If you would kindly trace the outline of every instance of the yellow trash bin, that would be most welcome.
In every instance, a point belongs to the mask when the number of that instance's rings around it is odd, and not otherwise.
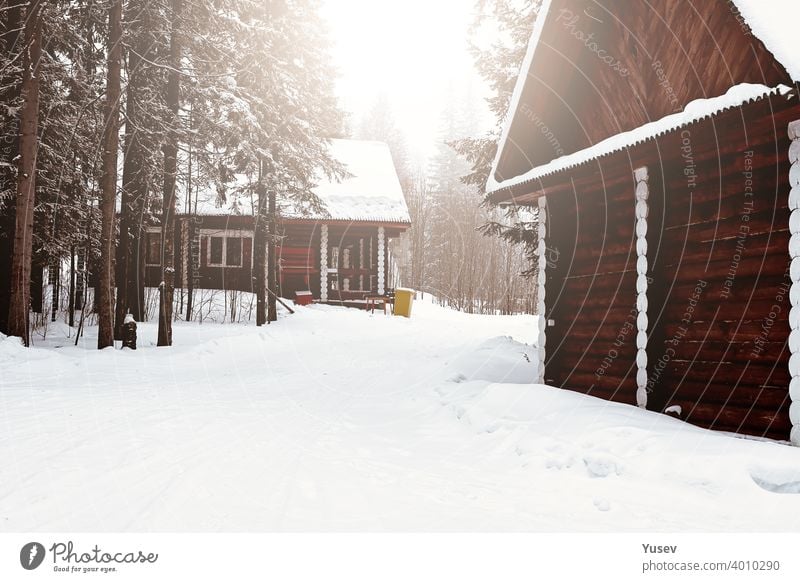
[[[413,289],[398,288],[395,290],[394,307],[394,315],[409,317],[411,316],[411,311],[415,293]]]

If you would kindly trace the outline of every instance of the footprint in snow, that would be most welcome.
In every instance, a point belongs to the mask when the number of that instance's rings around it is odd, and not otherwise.
[[[565,456],[561,457],[556,457],[548,458],[545,462],[545,468],[550,469],[562,470],[563,469],[568,469],[572,467],[574,460],[571,456]]]
[[[606,454],[585,455],[583,460],[590,477],[595,478],[604,478],[613,474],[620,475],[623,473],[623,468],[617,460],[611,456]]]
[[[610,510],[611,508],[610,502],[604,498],[595,498],[593,501],[594,506],[600,511],[605,512]]]

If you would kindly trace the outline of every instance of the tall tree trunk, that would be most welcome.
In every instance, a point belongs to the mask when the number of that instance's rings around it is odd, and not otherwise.
[[[20,121],[21,129],[19,148],[14,240],[14,252],[12,258],[8,330],[10,335],[21,336],[26,346],[30,344],[29,329],[30,285],[35,197],[35,177],[38,148],[39,86],[42,43],[43,10],[44,4],[41,0],[33,0],[28,5],[25,16],[22,93],[23,102]]]
[[[192,149],[190,140],[188,151],[187,192],[187,198],[185,212],[188,215],[186,219],[187,240],[183,252],[187,263],[186,266],[187,275],[184,282],[187,290],[186,309],[186,322],[191,321],[192,317],[194,289],[194,278],[196,273],[194,259],[195,261],[195,218],[192,209]],[[189,127],[190,133],[193,129],[193,125],[192,110],[190,105],[189,118]]]
[[[120,242],[117,251],[117,305],[115,323],[115,333],[120,340],[125,314],[130,313],[136,321],[143,321],[145,313],[144,302],[144,282],[143,235],[145,231],[144,218],[148,188],[145,162],[146,158],[141,127],[145,116],[141,109],[147,77],[146,60],[152,51],[151,40],[149,34],[150,16],[148,7],[141,2],[128,4],[129,19],[136,23],[131,35],[134,39],[134,47],[128,51],[128,80],[126,92],[126,124],[122,186],[122,201],[120,219]]]
[[[255,223],[253,249],[254,271],[254,282],[256,298],[256,323],[258,327],[267,323],[266,291],[267,283],[266,278],[266,251],[267,245],[266,188],[261,170],[259,174],[259,181],[257,185],[257,210]]]
[[[172,27],[170,43],[170,67],[166,98],[167,105],[172,113],[172,131],[164,147],[164,184],[161,241],[161,252],[162,280],[160,288],[159,303],[158,346],[172,346],[173,299],[174,295],[175,260],[174,252],[177,163],[180,95],[181,42],[179,29],[182,10],[182,0],[172,0]]]
[[[80,228],[83,239],[76,246],[74,242],[71,248],[70,279],[70,301],[69,326],[74,326],[74,311],[83,310],[85,288],[88,284],[88,258],[91,247],[91,234],[90,229],[93,204],[90,192],[86,192],[86,199],[80,199],[81,189],[76,186],[75,194],[84,206],[86,215],[81,221]],[[95,45],[94,0],[88,0],[84,7],[84,47],[85,55],[83,64],[87,87],[93,87],[96,74],[97,64],[95,57]],[[84,175],[94,177],[96,173],[96,156],[90,152],[82,152],[80,156]],[[76,93],[81,99],[88,100],[93,97],[95,91],[91,90],[80,95]]]
[[[0,205],[0,333],[8,333],[8,320],[11,292],[11,276],[15,223],[15,205],[11,198],[17,189],[16,174],[13,168],[14,160],[19,150],[19,120],[16,113],[12,113],[12,109],[0,108],[0,165],[0,200],[5,199]],[[4,54],[9,61],[20,51],[20,37],[22,9],[22,3],[16,3],[0,13],[0,54]],[[20,96],[21,84],[15,73],[8,74],[8,69],[0,80],[0,103],[12,106],[16,104]]]
[[[269,209],[268,207],[269,225],[267,260],[267,287],[269,292],[267,299],[268,306],[267,315],[267,322],[269,323],[277,320],[277,311],[276,302],[278,293],[276,272],[277,266],[277,226],[276,193],[274,187],[269,189],[268,198]]]
[[[104,110],[104,125],[101,188],[101,215],[102,219],[100,243],[99,309],[98,349],[113,346],[114,336],[112,276],[113,272],[115,207],[117,182],[117,166],[119,139],[119,103],[121,91],[122,25],[122,0],[116,0],[110,5],[108,14],[109,22],[106,100]]]
[[[75,296],[74,310],[82,310],[84,307],[84,298],[85,288],[87,284],[86,279],[88,270],[87,267],[86,257],[87,253],[84,247],[77,247],[76,267]],[[85,246],[89,247],[89,239],[87,235]],[[91,207],[89,209],[91,212]]]
[[[70,266],[68,310],[68,324],[70,327],[74,327],[74,315],[76,303],[76,249],[74,243],[70,248]]]
[[[49,276],[51,287],[51,321],[54,322],[56,321],[59,308],[61,287],[60,280],[60,259],[56,259],[52,261],[49,270]]]

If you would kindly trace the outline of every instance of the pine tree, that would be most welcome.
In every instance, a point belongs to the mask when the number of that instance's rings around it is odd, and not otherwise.
[[[471,169],[462,176],[463,183],[483,191],[488,179],[497,150],[499,138],[537,14],[541,6],[541,0],[477,0],[471,45],[477,68],[492,90],[488,105],[496,120],[496,125],[489,133],[476,137],[468,136],[452,140],[451,147],[470,163]],[[512,247],[495,249],[505,256],[504,286],[506,290],[507,310],[514,310],[517,303],[525,304],[525,299],[515,300],[515,296],[533,295],[535,288],[529,281],[515,281],[514,264],[518,263],[521,276],[529,277],[537,272],[535,247],[538,242],[534,230],[536,215],[520,214],[520,209],[512,208],[505,212],[490,208],[487,212],[486,220],[479,227],[480,232],[505,242]],[[480,45],[481,38],[494,38],[488,45]],[[482,34],[487,27],[493,33],[488,35]]]
[[[485,136],[458,139],[454,144],[458,152],[472,164],[471,172],[464,176],[465,183],[474,185],[481,189],[485,187],[496,151],[502,125],[509,108],[511,98],[527,48],[535,19],[541,6],[541,0],[477,0],[474,19],[471,29],[472,35],[470,46],[478,71],[488,84],[492,92],[487,102],[496,120],[496,127]],[[487,46],[480,43],[485,37],[493,39]],[[488,29],[492,34],[481,34]]]
[[[26,346],[30,344],[29,323],[30,289],[36,179],[36,161],[38,149],[40,72],[41,68],[43,15],[44,3],[40,0],[31,0],[24,11],[24,19],[21,97],[22,101],[17,178],[17,195],[15,213],[15,225],[11,273],[11,292],[8,321],[9,334],[21,337]]]
[[[113,268],[114,226],[116,200],[119,121],[121,86],[122,38],[122,0],[112,0],[108,10],[108,51],[106,97],[104,111],[104,125],[102,159],[101,197],[102,229],[100,240],[99,306],[99,314],[98,349],[113,346],[114,339],[112,274]]]
[[[126,7],[126,25],[122,38],[127,46],[127,83],[125,99],[125,133],[119,240],[116,256],[116,277],[117,299],[115,318],[115,335],[120,338],[122,322],[129,312],[137,322],[145,319],[144,255],[145,234],[148,226],[154,223],[153,218],[162,205],[155,200],[154,193],[163,191],[163,148],[165,132],[172,116],[165,104],[165,96],[162,89],[167,85],[167,69],[169,17],[162,2],[154,0],[128,0]]]
[[[23,44],[21,39],[23,7],[23,1],[19,0],[0,11],[0,333],[8,333],[8,321],[11,292],[11,261],[14,249],[15,213],[17,188],[16,159],[18,152],[20,96],[21,86],[21,60],[20,56]]]
[[[207,58],[197,62],[196,72],[203,92],[214,97],[206,117],[220,121],[206,129],[215,154],[212,158],[220,169],[217,179],[222,199],[251,198],[256,194],[255,271],[254,290],[258,296],[257,323],[261,323],[262,295],[267,305],[266,321],[276,318],[275,299],[278,293],[275,261],[281,206],[288,205],[299,211],[323,211],[321,203],[312,191],[320,172],[329,176],[344,175],[343,167],[330,156],[327,137],[341,134],[343,117],[337,107],[332,85],[324,26],[319,14],[319,3],[315,0],[274,0],[267,3],[235,2],[230,4],[214,34],[217,49],[223,47],[224,59]],[[247,175],[252,186],[228,188],[229,178],[237,174]],[[261,248],[266,244],[270,248],[262,270]],[[214,51],[207,46],[196,48],[211,56]],[[272,213],[272,197],[276,208]]]
[[[148,227],[161,226],[164,276],[174,261],[172,222],[177,192],[186,184],[182,208],[192,210],[190,196],[211,183],[218,184],[220,196],[246,206],[254,195],[252,186],[226,188],[232,174],[255,176],[262,161],[270,165],[261,182],[275,197],[277,222],[281,205],[321,211],[321,203],[312,193],[318,173],[342,176],[343,170],[330,156],[326,137],[341,135],[343,118],[334,98],[322,21],[315,0],[246,0],[177,2],[173,0],[56,0],[33,2],[12,0],[0,10],[0,282],[0,331],[8,331],[6,317],[14,313],[17,331],[28,330],[28,304],[42,293],[41,267],[70,264],[70,293],[64,304],[74,316],[90,271],[94,271],[100,328],[98,346],[113,346],[115,223],[120,118],[125,119],[119,241],[116,251],[117,322],[129,311],[139,320],[143,319],[143,234]],[[39,21],[46,32],[34,76],[25,24]],[[31,132],[31,90],[35,81],[40,106],[35,132]],[[162,322],[168,339],[171,301],[165,297]],[[18,247],[10,233],[17,231],[17,216],[26,242]],[[18,177],[36,179],[23,187],[26,196],[18,197]],[[13,281],[20,291],[11,310],[9,285]],[[278,244],[278,223],[265,238],[271,244]],[[32,7],[41,7],[41,19],[25,19]],[[25,154],[34,143],[35,165]],[[22,214],[16,212],[17,201],[25,205]],[[13,278],[10,259],[16,257]]]
[[[175,259],[174,254],[174,232],[175,218],[178,144],[179,140],[180,86],[182,47],[181,23],[183,4],[182,0],[172,0],[172,26],[170,46],[168,82],[166,96],[166,103],[172,115],[171,124],[172,130],[164,146],[164,188],[161,227],[161,250],[162,280],[159,297],[158,346],[172,346],[172,331]]]

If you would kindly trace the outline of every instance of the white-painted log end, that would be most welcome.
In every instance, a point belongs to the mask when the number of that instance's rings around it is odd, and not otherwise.
[[[635,189],[635,198],[637,202],[642,202],[646,203],[649,197],[649,184],[645,181],[641,181],[636,184]]]
[[[636,290],[638,294],[646,293],[648,288],[648,283],[646,275],[642,274],[638,274],[636,282]]]
[[[788,343],[791,354],[800,351],[800,329],[792,329],[789,334]]]
[[[790,213],[789,224],[789,230],[792,235],[800,234],[800,211],[795,210]]]
[[[789,325],[790,329],[796,329],[800,328],[800,309],[796,308],[790,308],[789,313]]]
[[[637,316],[637,330],[646,332],[648,328],[648,317],[646,313],[640,312]]]
[[[800,161],[800,139],[795,139],[791,141],[789,149],[789,159],[790,163],[796,163]]]
[[[790,288],[789,294],[790,304],[794,307],[800,305],[800,284],[796,284],[798,283],[794,281]]]
[[[800,140],[800,120],[796,120],[788,123],[788,133],[789,139],[794,140]]]
[[[789,210],[794,211],[800,209],[800,187],[791,187],[788,198]],[[796,167],[798,165],[793,163],[792,167]]]
[[[800,401],[800,377],[793,377],[790,382],[789,387],[789,393],[791,401]]]
[[[789,415],[791,423],[795,426],[800,425],[800,401],[795,401],[791,403],[789,410]]]
[[[789,359],[789,363],[788,363],[790,375],[792,377],[800,376],[800,353],[792,353]]]
[[[800,163],[794,163],[790,166],[789,177],[789,181],[790,185],[793,190],[800,187]]]
[[[648,228],[648,224],[646,219],[638,219],[636,222],[635,230],[637,237],[642,238],[647,235]]]
[[[790,265],[790,277],[793,283],[797,283],[800,279],[800,259],[795,258],[791,260]]]
[[[636,306],[638,312],[647,312],[649,306],[648,301],[647,295],[645,293],[641,293],[637,295]]]
[[[648,217],[649,211],[648,205],[645,200],[641,199],[636,203],[635,210],[635,215],[637,219],[646,218]]]
[[[648,378],[646,369],[642,368],[637,370],[636,379],[638,388],[643,390],[647,388],[646,387],[648,382]]]
[[[648,265],[647,257],[643,255],[639,255],[637,259],[636,269],[638,275],[647,275]]]

